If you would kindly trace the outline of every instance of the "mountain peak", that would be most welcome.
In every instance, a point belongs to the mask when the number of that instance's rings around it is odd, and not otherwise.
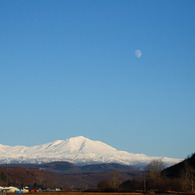
[[[77,137],[73,137],[68,139],[66,139],[70,141],[81,142],[88,140],[89,140],[89,139],[83,136],[75,136]],[[66,141],[66,140],[65,139],[65,141]]]

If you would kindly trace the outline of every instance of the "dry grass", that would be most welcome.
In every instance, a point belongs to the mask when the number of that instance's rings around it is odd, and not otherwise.
[[[27,195],[143,195],[143,193],[117,193],[115,192],[111,193],[95,192],[36,192],[34,193],[27,193]],[[6,195],[12,195],[15,193],[6,193]]]

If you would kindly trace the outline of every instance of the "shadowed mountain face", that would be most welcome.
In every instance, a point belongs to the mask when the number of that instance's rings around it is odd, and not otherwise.
[[[63,162],[54,162],[42,164],[3,164],[0,166],[9,167],[18,167],[35,168],[39,170],[44,170],[56,173],[63,174],[74,174],[93,173],[106,173],[115,171],[120,172],[140,172],[139,170],[131,166],[126,165],[122,165],[115,163],[114,163],[94,164],[90,165],[77,166],[71,163],[61,161]]]
[[[181,177],[181,176],[184,171],[188,171],[185,169],[189,169],[189,170],[191,169],[195,171],[195,152],[192,156],[179,163],[165,169],[162,173],[167,176],[173,178],[177,178]]]

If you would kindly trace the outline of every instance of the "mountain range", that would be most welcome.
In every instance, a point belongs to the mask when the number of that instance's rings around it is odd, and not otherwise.
[[[31,147],[21,146],[9,146],[0,144],[0,164],[7,164],[20,163],[25,164],[23,163],[38,164],[47,163],[57,161],[64,161],[78,165],[98,164],[103,163],[116,163],[125,165],[129,165],[139,167],[143,167],[151,161],[154,160],[160,160],[164,162],[165,166],[169,166],[177,163],[181,161],[181,159],[177,159],[164,157],[153,157],[142,154],[137,154],[129,153],[125,151],[120,151],[100,141],[94,141],[89,139],[82,136],[78,136],[64,140],[58,140],[53,142],[35,146]]]
[[[74,164],[64,161],[60,161],[56,162],[47,163],[39,164],[1,164],[0,167],[22,167],[36,169],[40,170],[47,171],[59,174],[64,174],[68,175],[75,174],[82,174],[101,173],[110,173],[116,171],[121,173],[124,172],[132,175],[139,175],[142,171],[143,170],[139,170],[131,166],[118,164],[116,163],[104,163],[100,164],[82,165],[83,166],[75,165]]]

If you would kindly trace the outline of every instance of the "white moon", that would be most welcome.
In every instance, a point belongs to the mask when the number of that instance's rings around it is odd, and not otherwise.
[[[135,55],[138,59],[139,58],[143,55],[142,54],[141,50],[135,50]]]

